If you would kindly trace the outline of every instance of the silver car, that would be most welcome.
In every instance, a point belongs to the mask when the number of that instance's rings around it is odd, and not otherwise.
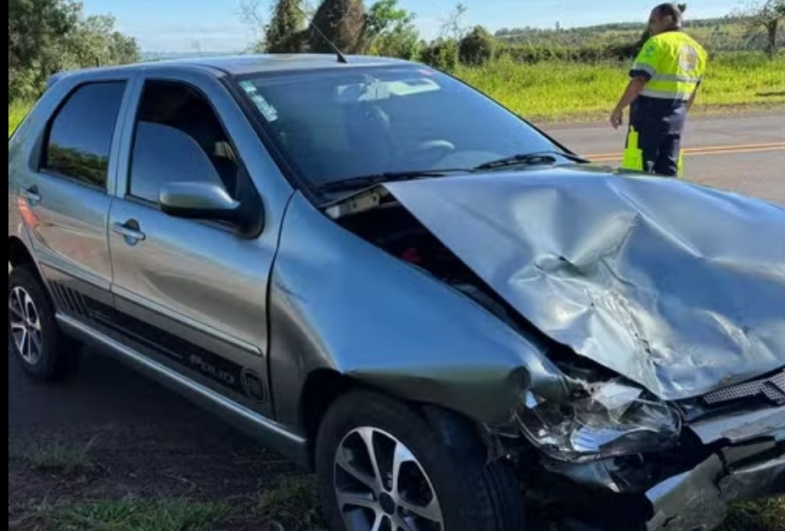
[[[501,106],[457,80],[422,65],[376,58],[301,55],[203,59],[81,71],[58,75],[9,142],[9,332],[15,356],[31,376],[51,381],[75,368],[73,341],[90,342],[215,412],[316,473],[325,520],[332,531],[523,531],[555,517],[562,526],[621,531],[708,531],[720,525],[731,502],[785,493],[785,211],[779,206],[670,179],[620,173],[593,166]]]

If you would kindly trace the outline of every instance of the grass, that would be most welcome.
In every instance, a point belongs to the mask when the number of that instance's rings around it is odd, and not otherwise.
[[[755,503],[742,503],[735,507],[730,517],[720,531],[785,531],[785,498],[777,500],[776,499]]]
[[[47,472],[54,472],[69,475],[86,473],[94,469],[94,464],[90,455],[90,450],[96,439],[94,439],[81,447],[73,447],[56,442],[47,444],[34,445],[25,452],[24,457],[32,469]]]
[[[279,522],[286,531],[324,531],[324,524],[317,508],[317,499],[314,478],[307,477],[292,477],[284,479],[276,488],[264,492],[260,495],[258,511],[262,521],[272,521]]]
[[[10,137],[27,114],[31,107],[31,105],[22,102],[9,105],[8,112],[8,126],[9,130],[8,134],[10,139]]]
[[[517,63],[508,58],[501,58],[485,66],[476,68],[460,67],[456,73],[458,77],[486,93],[520,115],[533,120],[558,121],[604,117],[610,112],[620,96],[628,80],[629,64],[609,62],[595,65],[563,62],[545,62],[537,64],[525,64]],[[785,53],[770,61],[759,53],[729,53],[719,55],[709,63],[705,82],[695,108],[699,111],[721,111],[739,107],[745,108],[778,106],[785,109]]]
[[[182,500],[165,500],[147,501],[121,500],[119,501],[102,501],[73,505],[56,505],[39,509],[36,519],[43,529],[62,531],[212,531],[229,520],[231,512],[230,506],[220,503],[201,503]]]

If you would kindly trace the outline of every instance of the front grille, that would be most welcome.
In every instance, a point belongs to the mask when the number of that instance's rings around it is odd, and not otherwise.
[[[741,400],[754,398],[767,400],[777,405],[785,405],[785,371],[783,371],[769,378],[743,384],[733,386],[705,395],[702,400],[706,406],[715,406],[727,403]]]

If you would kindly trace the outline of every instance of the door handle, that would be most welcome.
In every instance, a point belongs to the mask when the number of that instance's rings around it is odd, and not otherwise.
[[[33,206],[41,202],[42,198],[38,191],[38,187],[34,185],[28,188],[20,190],[20,196],[24,198]]]
[[[130,220],[123,224],[119,223],[114,223],[112,227],[113,232],[117,233],[125,238],[127,243],[134,244],[139,241],[145,241],[146,235],[139,230],[139,224],[134,220]]]

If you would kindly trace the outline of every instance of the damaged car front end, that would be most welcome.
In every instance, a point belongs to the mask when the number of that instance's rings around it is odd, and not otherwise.
[[[327,215],[357,235],[467,296],[526,338],[534,338],[561,381],[562,392],[553,395],[553,383],[541,391],[535,379],[522,387],[508,422],[484,423],[491,457],[515,462],[522,485],[545,519],[553,512],[566,528],[629,531],[709,531],[720,526],[732,502],[785,495],[785,246],[777,246],[785,218],[780,207],[702,188],[587,169],[571,169],[460,177],[390,184],[367,190],[324,207]],[[702,204],[700,218],[688,206]]]
[[[732,503],[782,495],[785,490],[785,373],[781,371],[770,377],[718,391],[725,398],[721,404],[708,397],[669,404],[640,398],[642,389],[610,381],[583,392],[567,405],[548,404],[529,393],[523,397],[516,416],[525,440],[511,439],[519,460],[521,477],[538,503],[564,518],[565,512],[584,529],[631,531],[702,531],[716,529],[724,520]],[[534,453],[527,442],[541,451]]]

